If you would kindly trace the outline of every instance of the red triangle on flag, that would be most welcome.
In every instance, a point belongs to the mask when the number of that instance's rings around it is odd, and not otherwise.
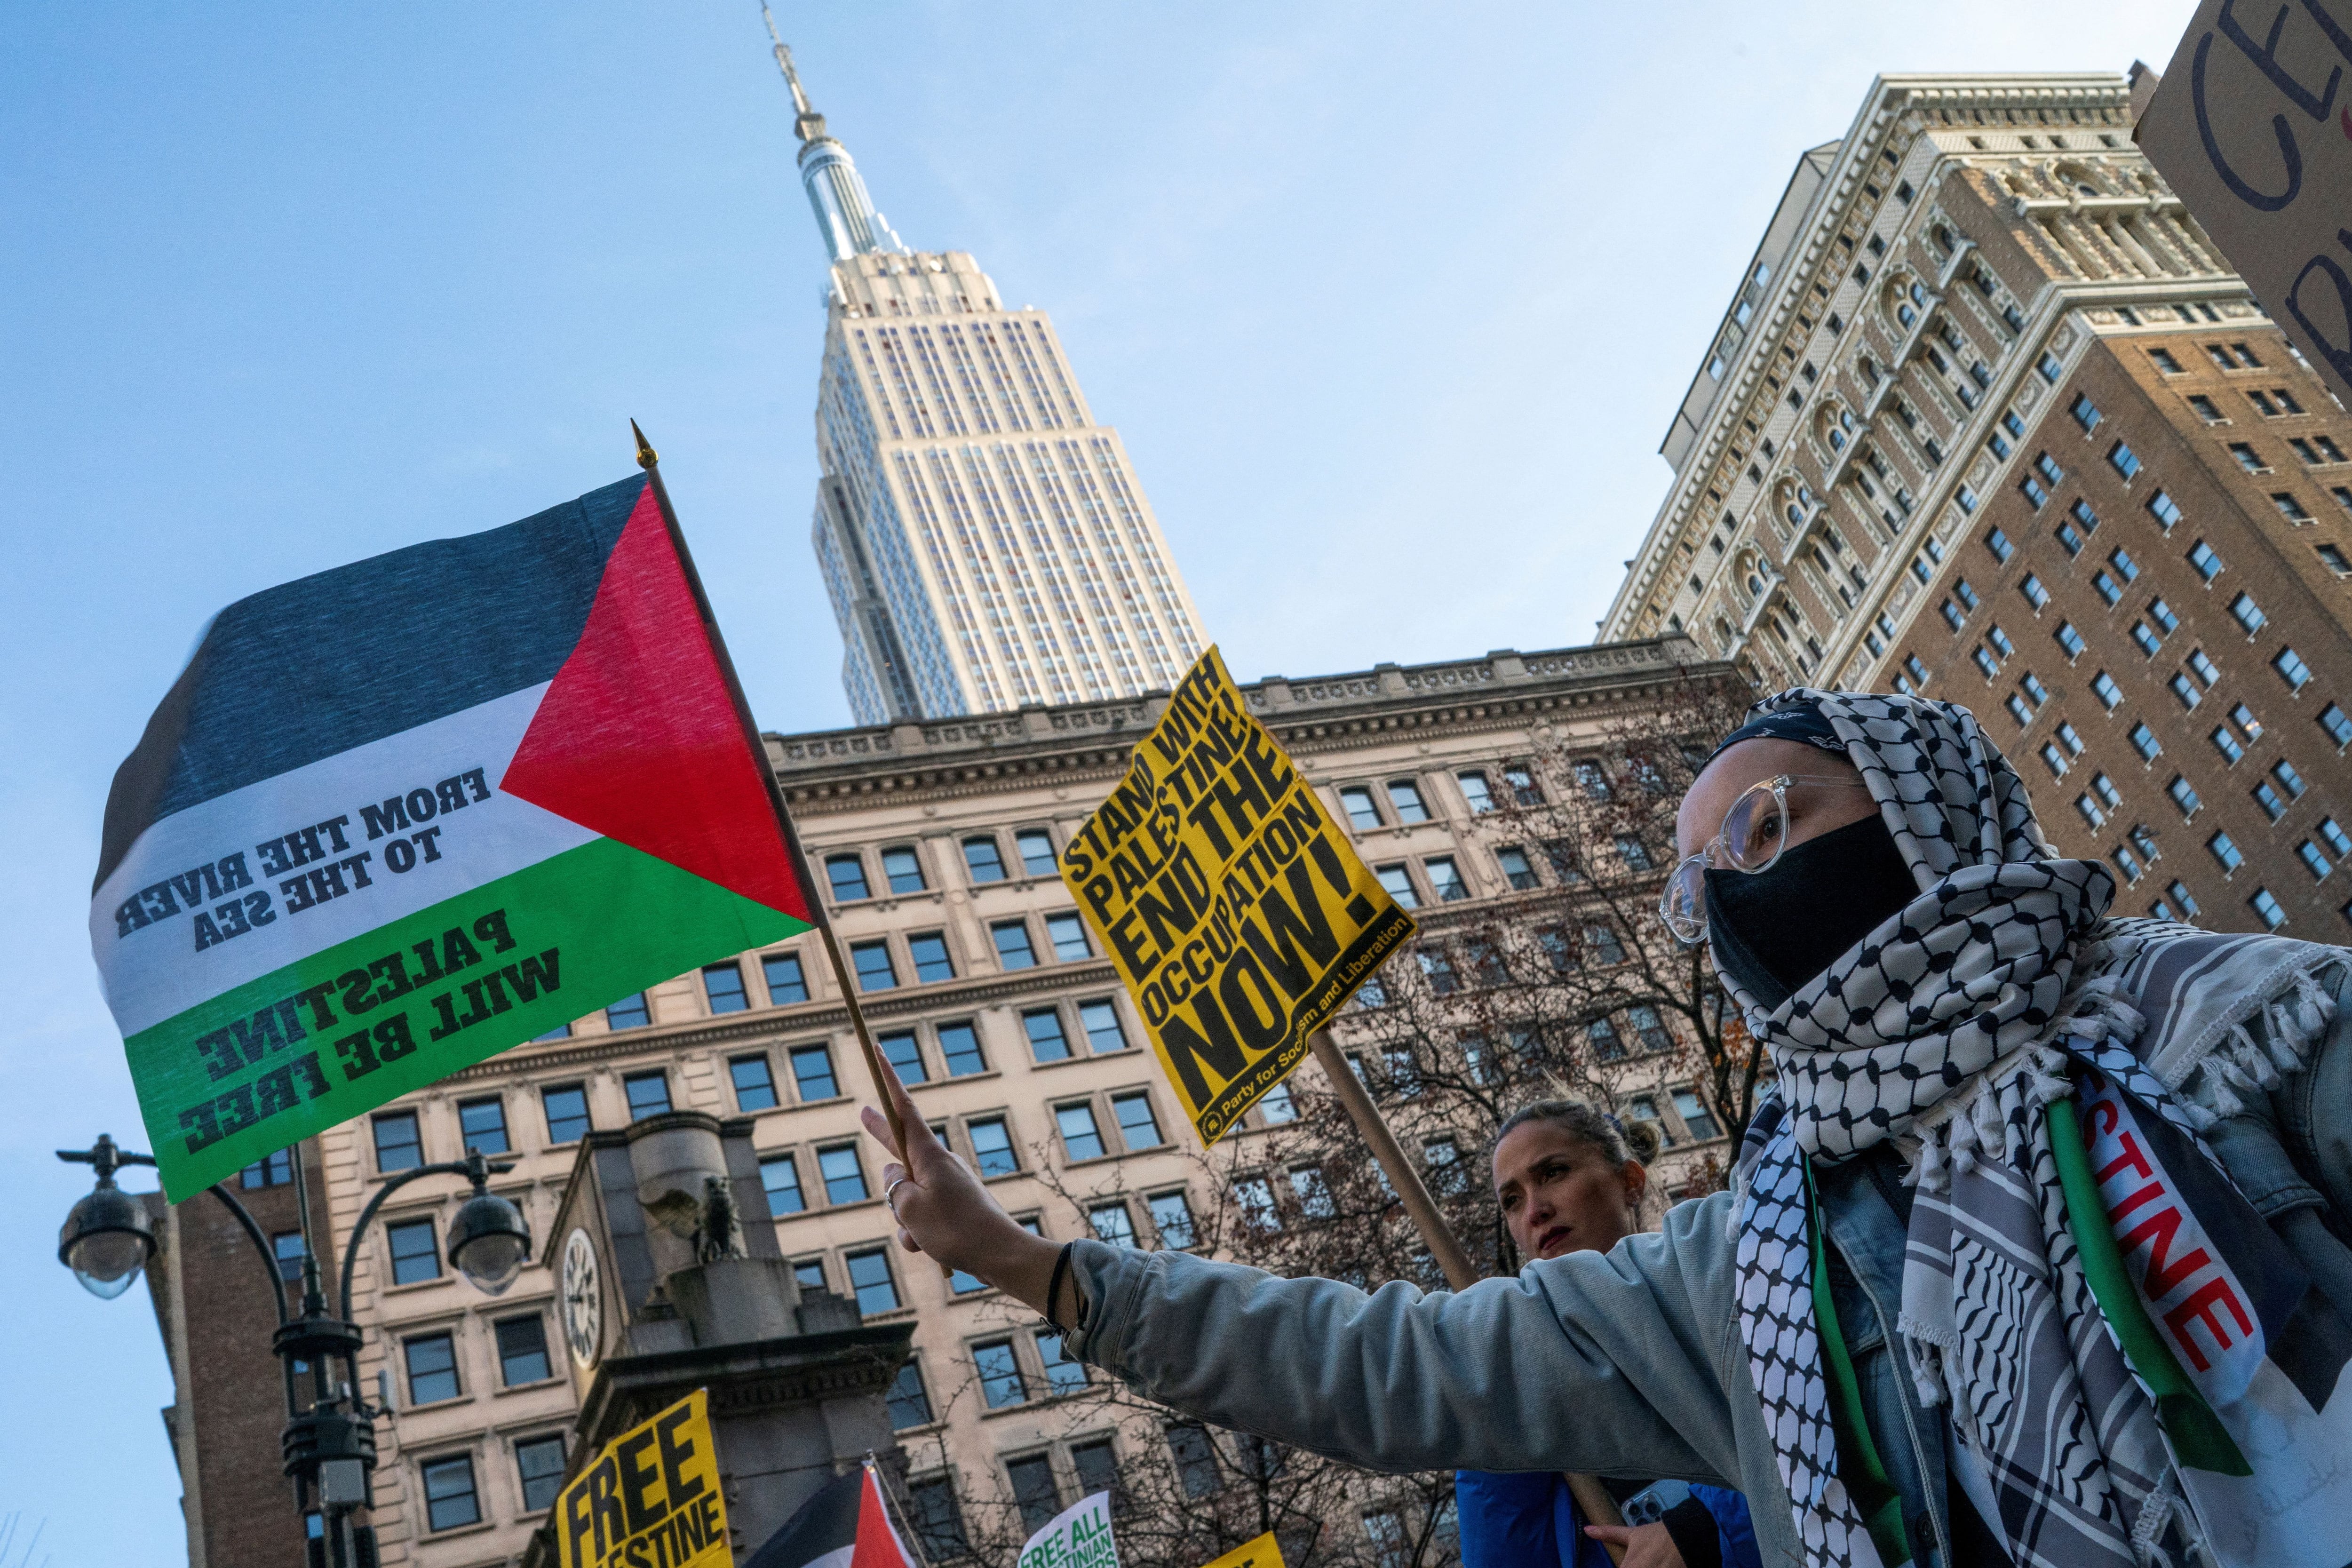
[[[766,765],[748,740],[662,518],[652,484],[647,483],[608,560],[580,641],[556,674],[499,787],[505,792],[799,920],[810,917],[760,770]]]
[[[864,1466],[863,1495],[858,1513],[856,1535],[850,1568],[917,1568],[887,1517],[875,1468]]]

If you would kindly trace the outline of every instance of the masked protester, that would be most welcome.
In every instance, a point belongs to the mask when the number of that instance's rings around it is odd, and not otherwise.
[[[1459,1468],[1678,1477],[1744,1491],[1766,1562],[2018,1568],[2300,1568],[2352,1560],[2352,1027],[2342,1020],[2352,955],[2336,947],[2105,915],[2116,886],[2101,862],[2058,858],[2041,835],[2020,777],[1965,709],[1915,699],[1796,689],[1769,700],[1717,751],[1685,801],[1664,916],[1685,940],[1705,940],[1778,1075],[1748,1129],[1731,1191],[1671,1209],[1662,1230],[1449,1294],[1286,1279],[1181,1255],[1040,1241],[1012,1223],[896,1090],[912,1145],[885,1177],[905,1244],[934,1252],[1071,1326],[1070,1349],[1146,1394],[1201,1417],[1383,1470]]]
[[[1736,1491],[1672,1480],[1614,1479],[1602,1482],[1624,1510],[1625,1524],[1602,1527],[1588,1523],[1562,1476],[1556,1473],[1498,1473],[1462,1468],[1454,1480],[1463,1568],[1610,1568],[1609,1544],[1622,1550],[1624,1568],[1761,1568],[1745,1500]],[[1503,1121],[1489,1157],[1500,1216],[1519,1255],[1535,1260],[1609,1249],[1639,1229],[1648,1183],[1646,1163],[1660,1145],[1654,1123],[1623,1123],[1579,1100],[1549,1098],[1522,1107]]]

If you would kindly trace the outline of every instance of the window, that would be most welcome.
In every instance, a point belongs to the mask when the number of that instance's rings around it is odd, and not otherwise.
[[[1416,784],[1409,779],[1390,781],[1386,787],[1391,805],[1400,824],[1415,824],[1429,821],[1429,816]]]
[[[2178,361],[2168,351],[2162,348],[2153,348],[2148,351],[2151,359],[2164,374],[2181,374],[2181,368]]]
[[[1978,606],[1980,601],[1975,591],[1965,578],[1955,580],[1953,586],[1954,595],[1966,609],[1971,612]]]
[[[2270,471],[2269,468],[2249,444],[2242,442],[2229,443],[2228,450],[2243,470],[2251,474],[2259,474]]]
[[[380,1171],[387,1173],[417,1166],[424,1163],[416,1114],[413,1111],[399,1111],[378,1116],[373,1120],[373,1129],[377,1164]]]
[[[2031,710],[2021,697],[2012,692],[2006,697],[2005,705],[2014,721],[2021,728],[2030,726],[2032,716]]]
[[[2053,353],[2045,352],[2037,362],[2036,369],[2047,383],[2053,384],[2063,376],[2063,365]]]
[[[1604,1017],[1589,1024],[1586,1030],[1587,1043],[1594,1059],[1601,1062],[1622,1060],[1625,1054],[1623,1044],[1612,1020]]]
[[[2210,739],[2214,746],[2222,755],[2229,765],[2233,765],[2244,756],[2244,747],[2225,726],[2218,726],[2210,732]]]
[[[2157,844],[2154,833],[2144,824],[2137,824],[2129,832],[2134,847],[2147,860],[2152,862],[2161,858],[2161,853]]]
[[[2168,787],[2168,794],[2183,814],[2184,818],[2190,817],[2201,807],[2201,801],[2193,788],[2183,776],[2176,775]]]
[[[1213,1444],[1206,1430],[1186,1422],[1169,1427],[1169,1451],[1176,1459],[1176,1479],[1182,1482],[1184,1498],[1204,1498],[1224,1483],[1216,1465],[1216,1444]]]
[[[1406,868],[1400,864],[1376,867],[1376,876],[1383,888],[1401,909],[1410,910],[1419,907],[1417,894]]]
[[[1018,1157],[1005,1120],[1002,1115],[971,1120],[967,1124],[967,1134],[971,1146],[976,1172],[983,1178],[1012,1173],[1019,1169]]]
[[[1130,1212],[1122,1201],[1092,1206],[1088,1211],[1089,1225],[1096,1239],[1114,1247],[1133,1249],[1138,1246]]]
[[[2084,547],[2085,542],[2071,522],[2062,521],[2053,531],[2053,536],[2070,557],[2078,557]]]
[[[2036,574],[2028,573],[2018,585],[2019,592],[2037,613],[2049,604],[2050,594]]]
[[[2266,616],[2250,594],[2240,592],[2229,605],[2231,615],[2252,638],[2266,623]]]
[[[1023,829],[1014,834],[1016,851],[1026,875],[1037,878],[1058,875],[1058,864],[1050,832],[1044,829]]]
[[[1056,961],[1063,962],[1079,961],[1091,956],[1091,948],[1081,917],[1074,910],[1047,914],[1045,921]]]
[[[2109,809],[2120,809],[2121,799],[2118,788],[2107,774],[2102,772],[2094,774],[2091,783],[2094,793],[2101,799]]]
[[[2273,764],[2271,770],[2272,775],[2284,791],[2288,799],[2299,799],[2305,790],[2306,786],[2298,771],[2288,762],[2283,759]]]
[[[1072,1055],[1058,1010],[1051,1008],[1024,1012],[1023,1018],[1024,1030],[1034,1061],[1042,1063],[1065,1059]]]
[[[2315,880],[2324,880],[2332,869],[2332,866],[2325,855],[2309,839],[2298,843],[2296,850],[2298,856]]]
[[[2196,678],[2201,687],[2209,688],[2218,679],[2219,674],[2218,667],[2207,657],[2201,648],[2190,650],[2188,659],[2189,669]]]
[[[2092,579],[2092,585],[2102,600],[2111,607],[2119,602],[2121,595],[2121,588],[2104,569],[2095,573]]]
[[[302,1264],[305,1254],[304,1237],[299,1231],[275,1234],[272,1238],[272,1249],[280,1279],[289,1283],[299,1283],[302,1275]]]
[[[1102,1157],[1107,1152],[1091,1105],[1081,1102],[1055,1108],[1055,1121],[1063,1141],[1066,1159],[1073,1163]]]
[[[558,1145],[576,1141],[591,1130],[591,1120],[583,1086],[573,1084],[544,1087],[541,1091],[550,1142]]]
[[[969,872],[975,885],[1004,880],[1007,874],[997,840],[992,836],[967,837],[961,847]]]
[[[981,1050],[973,1026],[969,1022],[959,1021],[938,1025],[935,1034],[948,1074],[950,1078],[970,1075],[986,1070],[986,1062]]]
[[[2316,830],[2338,858],[2352,856],[2352,839],[2332,816],[2321,819]]]
[[[1423,976],[1433,994],[1441,996],[1453,994],[1461,988],[1458,975],[1450,956],[1443,947],[1433,944],[1418,949],[1416,954]]]
[[[1261,1233],[1272,1233],[1281,1230],[1280,1216],[1276,1207],[1270,1184],[1261,1175],[1234,1180],[1233,1187],[1241,1216],[1245,1225]]]
[[[881,854],[882,868],[889,891],[896,894],[923,891],[927,886],[917,852],[912,846],[885,847]]]
[[[2094,430],[2103,418],[2101,413],[2086,395],[2078,395],[2070,406],[2070,413],[2086,435]]]
[[[2049,700],[2049,691],[2032,672],[2028,671],[2022,676],[2021,684],[2025,695],[2037,710]]]
[[[825,1188],[827,1202],[834,1205],[865,1201],[870,1195],[855,1143],[845,1143],[817,1150],[820,1174]]]
[[[2193,546],[2187,558],[2202,580],[2210,584],[2224,568],[2221,560],[2207,542],[2200,539]]]
[[[787,1055],[795,1083],[798,1099],[803,1103],[833,1099],[839,1094],[829,1046],[821,1044],[792,1048]]]
[[[1156,1121],[1148,1092],[1137,1092],[1113,1096],[1111,1104],[1126,1146],[1130,1151],[1160,1147],[1166,1142]]]
[[[2153,658],[2160,648],[2161,640],[2147,626],[2144,621],[2135,620],[2129,628],[2130,637],[2145,657]]]
[[[1090,1051],[1096,1054],[1115,1053],[1128,1048],[1128,1042],[1114,1002],[1105,999],[1079,1003],[1079,1014]]]
[[[2147,762],[2152,762],[2162,751],[2161,745],[2154,733],[2145,722],[2135,724],[2127,738],[2135,750]]]
[[[2207,848],[2227,874],[2234,872],[2243,862],[2243,855],[2226,832],[2217,831],[2207,840]]]
[[[2200,911],[2200,905],[2182,882],[2176,880],[2168,885],[2167,892],[2171,900],[2180,909],[2184,919],[2193,920]]]
[[[1694,1141],[1703,1142],[1719,1136],[1719,1130],[1712,1113],[1696,1090],[1685,1089],[1672,1091],[1672,1098],[1675,1110]]]
[[[621,1031],[647,1026],[650,1021],[648,1005],[643,992],[615,1000],[604,1008],[608,1029]]]
[[[2054,777],[2063,777],[2070,768],[2069,761],[2055,744],[2045,742],[2040,749],[2040,755]]]
[[[912,1030],[896,1031],[877,1037],[877,1047],[902,1082],[910,1085],[923,1083],[929,1079],[916,1035]]]
[[[2292,647],[2284,647],[2271,662],[2273,668],[2289,687],[2291,690],[2299,691],[2312,678],[2312,673]]]
[[[803,1212],[806,1206],[795,1160],[790,1153],[761,1158],[760,1168],[762,1184],[772,1215],[778,1216]]]
[[[2120,704],[2123,695],[2119,687],[2106,672],[2101,670],[2091,682],[2092,689],[2105,710],[2111,711]]]
[[[393,1282],[395,1286],[415,1283],[438,1278],[441,1272],[438,1247],[432,1220],[425,1219],[388,1225],[385,1229]]]
[[[2050,500],[2050,490],[2033,475],[2029,473],[2021,478],[2018,488],[2032,508],[2037,511]]]
[[[989,1408],[1002,1408],[1026,1403],[1026,1388],[1010,1340],[993,1342],[974,1345],[972,1353],[981,1380],[984,1401]],[[1050,1486],[1050,1471],[1045,1478]]]
[[[910,1359],[899,1371],[886,1397],[886,1402],[894,1431],[931,1424],[934,1416],[918,1360]]]
[[[513,1447],[525,1511],[537,1511],[551,1508],[559,1494],[566,1467],[564,1438],[560,1434],[517,1441]]]
[[[822,1258],[812,1258],[794,1260],[792,1266],[797,1286],[803,1292],[829,1290]]]
[[[853,966],[857,975],[859,989],[866,992],[879,992],[895,988],[898,983],[894,962],[886,939],[851,944],[850,950]]]
[[[2053,638],[2065,653],[2070,661],[2077,658],[2085,650],[2086,645],[2084,638],[2069,621],[2063,621],[2053,633]]]
[[[1464,770],[1455,775],[1465,800],[1473,815],[1486,814],[1496,808],[1486,773],[1478,770]]]
[[[867,899],[869,893],[861,857],[854,853],[827,857],[825,864],[833,896],[837,903]]]
[[[2084,743],[2079,734],[2068,721],[2061,721],[2053,731],[2056,737],[2071,755],[2079,757],[2084,750]]]
[[[2136,884],[2145,874],[2144,868],[2131,850],[2118,845],[2111,856],[2117,867],[2123,873],[2127,883]]]
[[[846,1254],[844,1259],[852,1289],[861,1316],[871,1316],[896,1310],[901,1305],[886,1249],[878,1248]]]
[[[2013,553],[2014,548],[2001,529],[1995,527],[1989,530],[1982,540],[1986,547],[1998,563],[2006,563]]]
[[[290,1150],[281,1149],[246,1167],[241,1177],[241,1185],[247,1190],[290,1184],[292,1179]]]
[[[2248,900],[2249,906],[2268,930],[2276,931],[2287,922],[2286,914],[2276,900],[2266,889],[2258,887]]]
[[[2259,740],[2263,731],[2263,727],[2249,708],[2242,703],[2233,706],[2229,716],[2237,724],[2250,742]]]
[[[1674,1042],[1656,1008],[1649,1005],[1636,1005],[1627,1008],[1626,1018],[1645,1051],[1655,1053],[1670,1049]]]
[[[2318,714],[2316,721],[2340,750],[2352,744],[2352,717],[2347,717],[2339,704],[2331,702]]]
[[[1269,1125],[1286,1124],[1297,1121],[1297,1110],[1287,1082],[1278,1084],[1257,1100],[1257,1109],[1263,1121]]]
[[[1182,1190],[1152,1195],[1146,1200],[1151,1221],[1161,1247],[1173,1250],[1187,1250],[1196,1244],[1197,1229],[1187,1194]]]
[[[506,1153],[511,1150],[501,1098],[488,1098],[461,1103],[458,1107],[462,1143],[467,1150],[478,1150],[486,1154]]]
[[[493,1325],[503,1384],[509,1387],[547,1380],[552,1373],[541,1316],[536,1314],[500,1321]]]
[[[970,1554],[971,1550],[955,1495],[953,1477],[941,1475],[908,1482],[908,1521],[925,1558],[934,1563]]]
[[[420,1468],[426,1502],[429,1530],[436,1532],[478,1523],[481,1518],[471,1457],[464,1455],[425,1462]]]
[[[769,1059],[762,1054],[730,1058],[729,1071],[740,1110],[748,1112],[772,1109],[779,1103]]]
[[[740,963],[731,962],[705,967],[702,972],[709,1012],[715,1016],[747,1010],[749,1001]]]
[[[624,1086],[631,1121],[668,1113],[672,1108],[665,1070],[656,1070],[625,1076]]]
[[[992,923],[991,930],[1001,967],[1008,972],[1036,966],[1037,960],[1025,922],[1020,919]]]
[[[936,983],[954,978],[954,967],[943,933],[939,931],[911,933],[907,940],[917,984]]]
[[[2105,818],[2104,813],[2088,794],[2077,795],[2074,805],[2079,814],[2094,832],[2103,828]]]
[[[1347,786],[1339,791],[1343,807],[1352,826],[1360,830],[1370,830],[1381,826],[1381,820],[1372,792],[1365,786]]]
[[[2118,440],[2110,448],[2106,456],[2108,463],[2125,481],[2129,482],[2142,468],[2141,462],[2126,443]]]
[[[773,953],[763,955],[761,964],[772,1005],[781,1005],[809,1000],[809,994],[799,956],[793,953]]]
[[[1082,1391],[1088,1384],[1088,1373],[1085,1364],[1066,1353],[1061,1333],[1051,1329],[1035,1331],[1034,1338],[1049,1395],[1062,1395]]]
[[[2245,342],[2238,342],[2231,345],[2237,356],[2241,368],[2262,368],[2262,363]]]
[[[1463,901],[1470,898],[1469,890],[1461,875],[1455,861],[1450,857],[1435,857],[1423,861],[1424,870],[1433,892],[1441,902]]]

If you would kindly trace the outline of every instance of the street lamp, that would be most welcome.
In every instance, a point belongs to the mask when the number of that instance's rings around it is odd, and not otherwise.
[[[375,1452],[373,1419],[382,1413],[356,1394],[362,1331],[350,1319],[353,1268],[360,1242],[386,1197],[408,1183],[433,1174],[464,1174],[472,1189],[449,1226],[445,1250],[453,1267],[478,1289],[494,1297],[509,1288],[530,1256],[530,1226],[510,1200],[488,1192],[488,1176],[514,1169],[469,1149],[465,1161],[416,1166],[383,1181],[364,1206],[344,1247],[338,1316],[330,1316],[313,1248],[308,1189],[299,1143],[289,1150],[302,1239],[300,1310],[289,1313],[279,1260],[254,1216],[225,1185],[215,1184],[205,1189],[228,1208],[257,1249],[269,1278],[278,1320],[271,1347],[281,1361],[288,1422],[281,1437],[284,1473],[294,1480],[298,1510],[320,1513],[324,1534],[310,1539],[310,1568],[374,1568],[378,1559],[373,1527],[350,1524],[349,1513],[371,1503]],[[88,1151],[57,1151],[59,1160],[93,1165],[99,1177],[95,1188],[75,1205],[60,1232],[58,1258],[94,1295],[111,1300],[127,1290],[155,1249],[152,1227],[143,1203],[116,1187],[112,1173],[126,1165],[155,1165],[153,1156],[122,1150],[103,1133]],[[302,1405],[297,1369],[308,1369],[312,1383],[309,1407]],[[338,1362],[347,1375],[339,1383],[329,1369]]]

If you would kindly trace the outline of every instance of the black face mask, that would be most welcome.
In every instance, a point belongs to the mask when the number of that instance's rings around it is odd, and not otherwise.
[[[1787,849],[1772,867],[1757,874],[1710,868],[1704,873],[1710,946],[1718,967],[1769,1011],[1775,1009],[1889,917],[1919,895],[1916,881],[1881,818],[1874,815]]]

